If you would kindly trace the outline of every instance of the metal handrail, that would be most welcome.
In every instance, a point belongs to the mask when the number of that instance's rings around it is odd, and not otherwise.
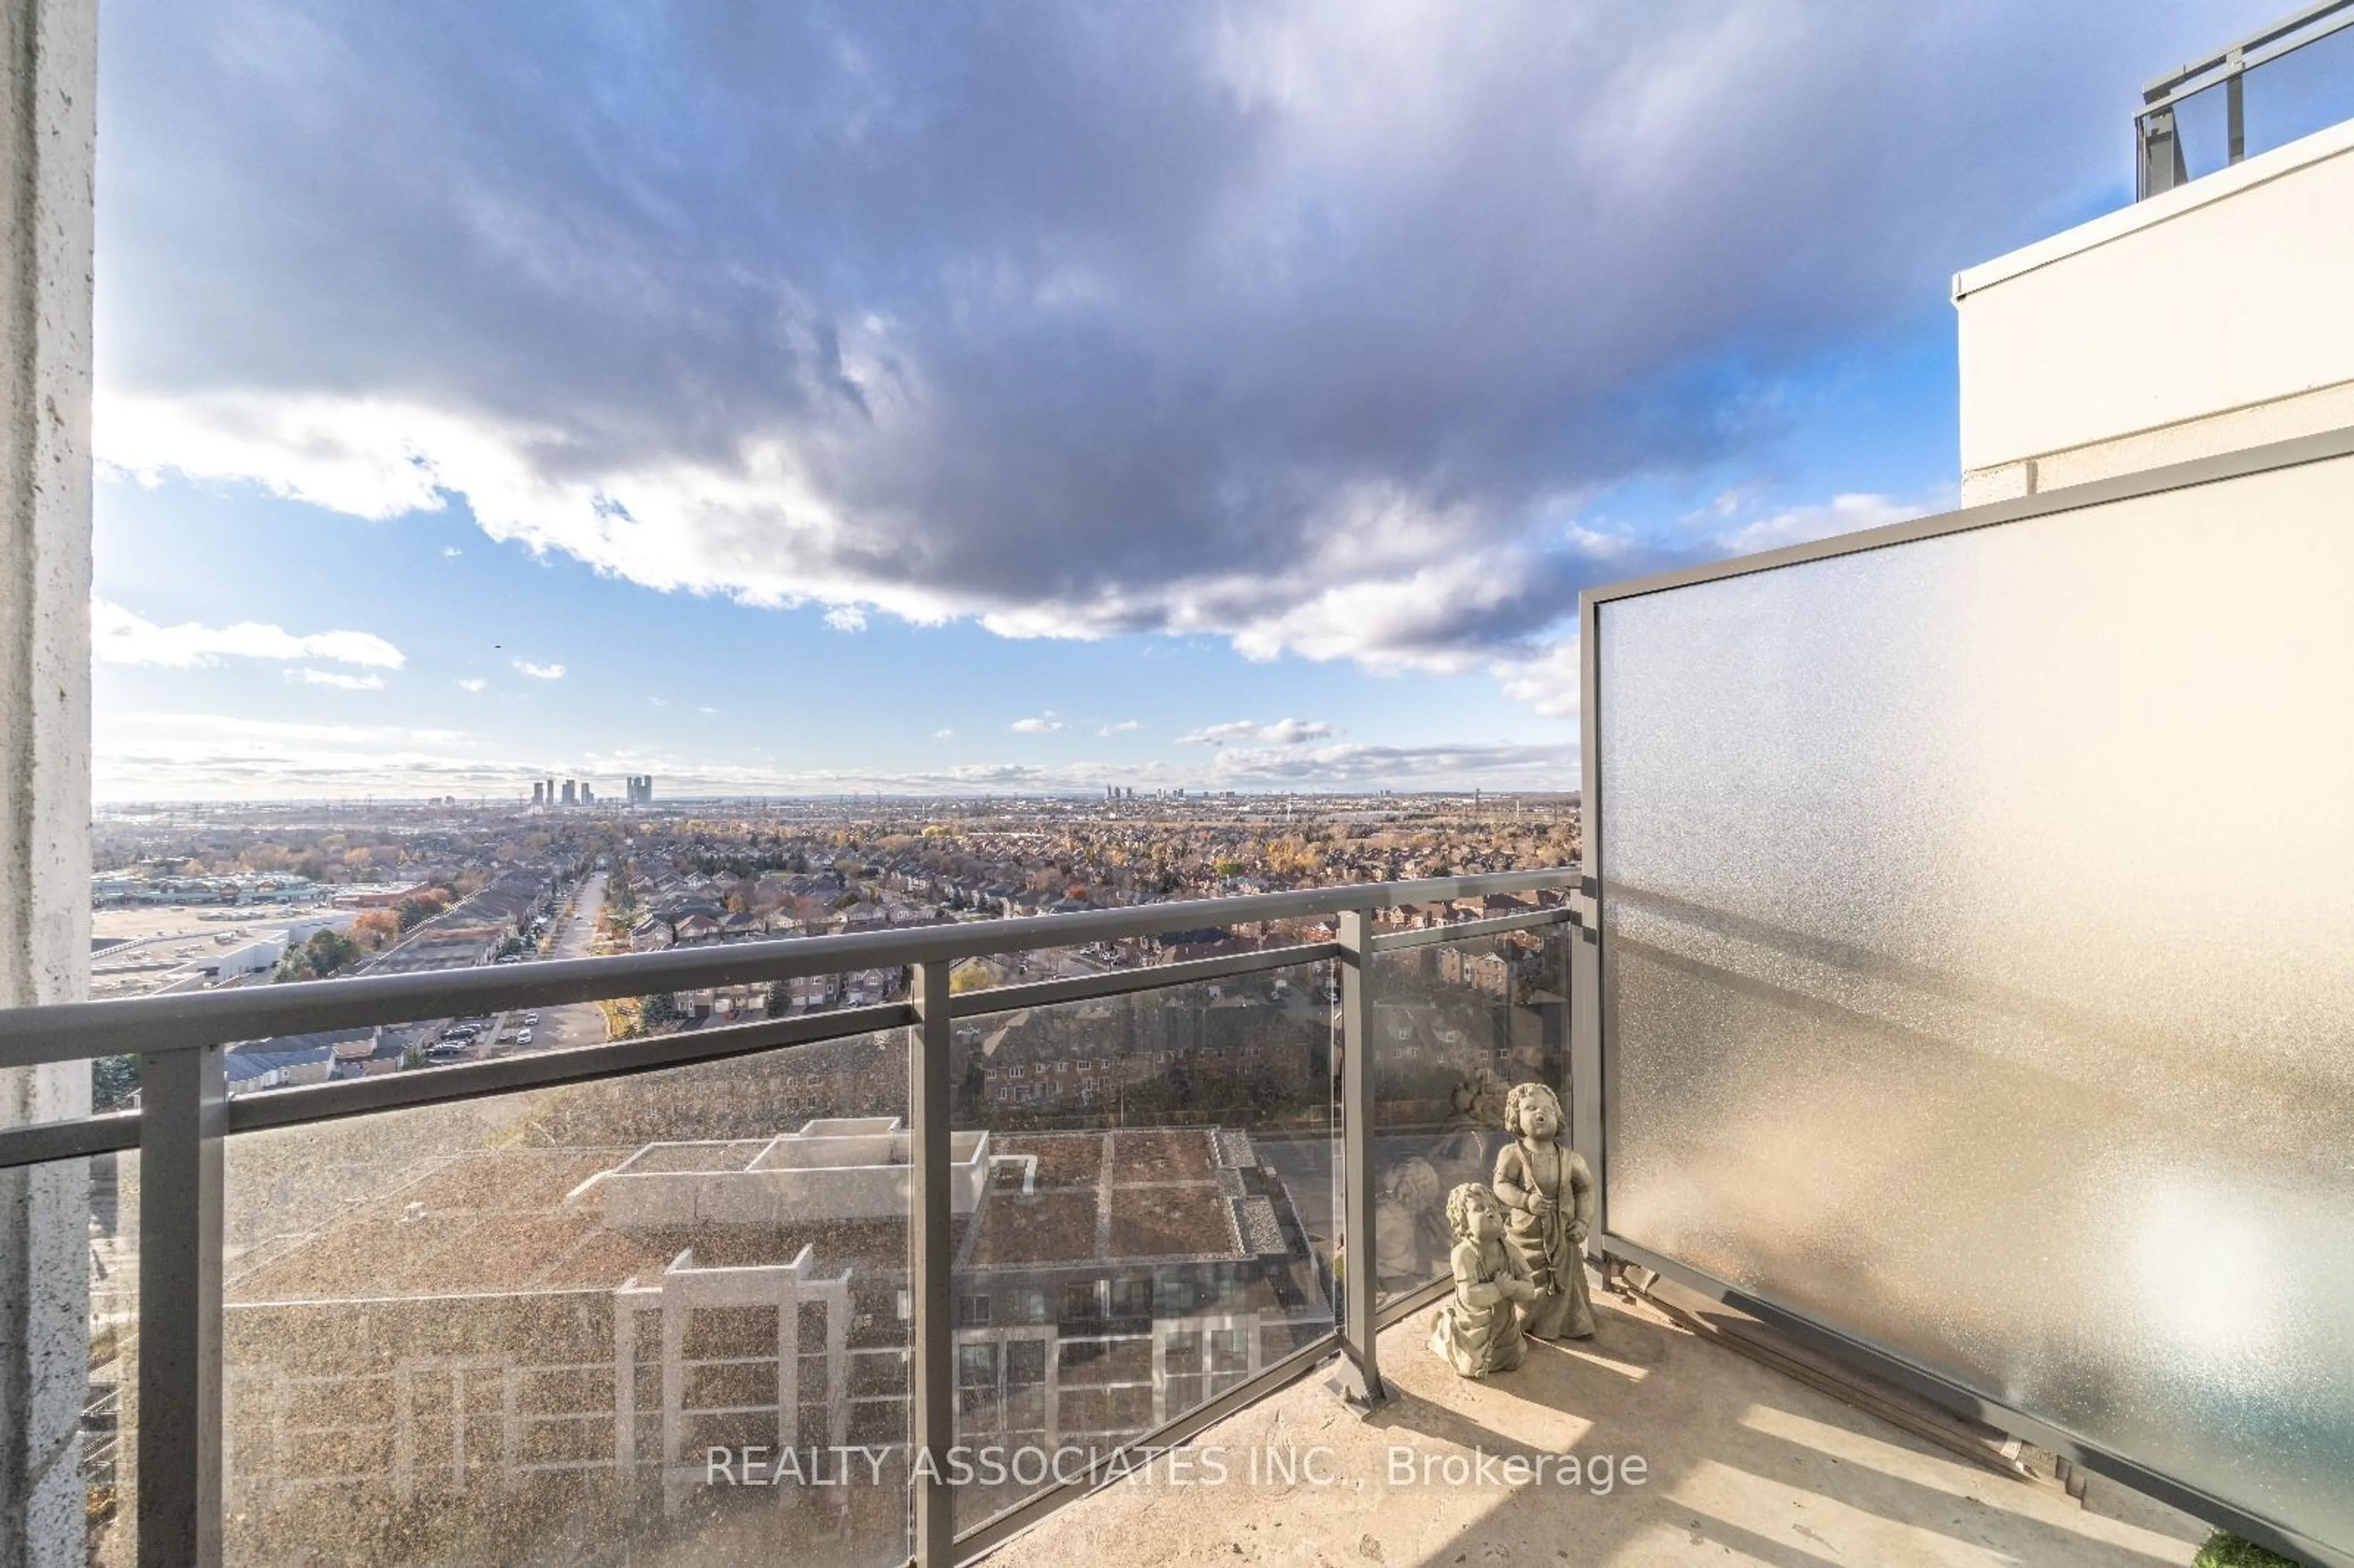
[[[2144,86],[2145,114],[2214,83],[2185,88],[2186,83],[2223,68],[2244,70],[2287,53],[2354,21],[2354,17],[2341,18],[2330,28],[2275,49],[2268,48],[2327,17],[2354,6],[2354,0],[2324,0],[2239,39],[2214,53],[2156,78]]]
[[[695,949],[0,1011],[0,1066],[63,1063],[128,1052],[141,1056],[140,1109],[0,1130],[0,1167],[135,1148],[141,1152],[138,1559],[142,1564],[217,1564],[222,1555],[221,1343],[224,1145],[243,1133],[715,1062],[902,1027],[910,1030],[907,1135],[911,1150],[912,1446],[929,1451],[954,1442],[954,1325],[950,1316],[950,1061],[956,1019],[1153,991],[1309,963],[1338,962],[1342,982],[1338,1014],[1345,1236],[1371,1234],[1373,1106],[1367,965],[1377,952],[1583,923],[1582,881],[1574,867],[1282,893]],[[903,966],[913,971],[908,1001],[228,1098],[225,1047],[241,1040],[400,1022],[489,1009],[545,1005]],[[1332,919],[1338,938],[952,995],[949,972],[960,959],[1245,923]],[[1171,1442],[1296,1378],[1331,1350],[1341,1352],[1349,1396],[1368,1406],[1387,1398],[1373,1351],[1380,1321],[1370,1267],[1351,1271],[1335,1333],[1143,1440]],[[1085,1484],[1026,1502],[959,1535],[950,1488],[919,1477],[912,1499],[917,1563],[946,1564],[1087,1490]],[[1514,893],[1563,893],[1567,903],[1426,931],[1373,935],[1373,914],[1384,908]]]
[[[1575,869],[1556,868],[1155,904],[1125,908],[727,945],[720,947],[287,984],[0,1010],[0,1068],[134,1053],[148,1055],[245,1040],[375,1025],[506,1008],[557,1005],[670,991],[707,989],[958,959],[1235,924],[1327,917],[1351,908],[1384,908],[1490,895],[1558,890],[1575,884]]]
[[[2238,40],[2220,50],[2151,80],[2143,90],[2144,105],[2135,113],[2137,201],[2179,186],[2190,178],[2174,113],[2178,105],[2221,84],[2226,90],[2226,165],[2235,165],[2245,159],[2244,79],[2249,71],[2354,26],[2354,0],[2324,0]]]

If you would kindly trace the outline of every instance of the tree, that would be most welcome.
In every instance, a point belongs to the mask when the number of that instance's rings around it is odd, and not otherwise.
[[[790,1009],[791,998],[789,981],[781,980],[772,981],[768,989],[765,1010],[767,1016],[773,1018],[782,1016]]]
[[[119,1106],[138,1087],[140,1059],[135,1055],[116,1055],[98,1058],[92,1062],[92,1109],[101,1111]]]
[[[955,969],[950,980],[950,990],[953,994],[961,994],[991,989],[997,983],[997,977],[986,964],[972,962]]]
[[[380,948],[398,936],[403,927],[397,915],[393,911],[371,908],[355,918],[350,929],[355,939],[371,949]]]
[[[321,976],[330,975],[355,960],[360,954],[359,946],[341,932],[329,927],[315,931],[304,945],[305,957],[313,971]]]
[[[649,1031],[676,1022],[683,1015],[674,993],[665,991],[650,994],[642,999],[640,1011],[641,1026]]]
[[[328,977],[361,956],[361,947],[345,935],[330,927],[318,930],[301,947],[290,948],[281,958],[272,979],[274,983]]]
[[[405,933],[438,911],[437,907],[421,895],[402,899],[396,907],[398,928]]]

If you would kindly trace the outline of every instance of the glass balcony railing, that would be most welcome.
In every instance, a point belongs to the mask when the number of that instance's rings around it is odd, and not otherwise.
[[[1441,1268],[1350,1268],[1347,1239],[1388,1223],[1427,1231],[1429,1194],[1397,1178],[1469,1115],[1434,1089],[1541,1077],[1568,1097],[1563,1014],[1575,873],[1542,871],[590,959],[338,980],[0,1012],[0,1066],[138,1058],[134,1108],[0,1130],[0,1169],[25,1172],[90,1234],[90,1382],[83,1443],[93,1563],[935,1563],[966,1557],[1338,1354],[1357,1393],[1381,1390],[1373,1329],[1433,1298]],[[673,1033],[229,1096],[231,1045],[663,994],[763,997],[774,982],[856,975],[817,1011],[699,1018]],[[1180,933],[1173,962],[1123,968],[1099,943]]]
[[[2150,83],[2144,89],[2144,107],[2136,113],[2137,199],[2147,198],[2354,116],[2354,0],[2326,0]]]

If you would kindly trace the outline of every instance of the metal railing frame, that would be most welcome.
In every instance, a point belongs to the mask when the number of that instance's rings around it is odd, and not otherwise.
[[[2354,0],[2322,1],[2236,41],[2219,51],[2153,79],[2143,90],[2144,106],[2135,113],[2137,200],[2146,199],[2184,184],[2189,177],[2177,122],[2177,107],[2195,95],[2221,84],[2226,95],[2227,167],[2245,159],[2244,77],[2248,71],[2354,26]]]
[[[1345,1271],[1339,1330],[1129,1446],[1124,1454],[1159,1453],[1342,1352],[1344,1393],[1368,1409],[1385,1396],[1374,1349],[1377,1330],[1436,1296],[1443,1281],[1402,1300],[1379,1303],[1371,1266],[1373,1107],[1370,960],[1374,954],[1577,923],[1576,871],[1558,868],[1342,887],[653,953],[0,1010],[0,1067],[135,1054],[142,1059],[139,1109],[0,1130],[0,1169],[136,1148],[141,1157],[136,1528],[141,1568],[221,1562],[223,1147],[231,1136],[723,1061],[897,1028],[910,1029],[908,1126],[913,1154],[911,1451],[942,1456],[955,1440],[955,1331],[950,1261],[950,1057],[956,1020],[1339,960],[1343,1244],[1365,1261]],[[228,1098],[225,1048],[243,1040],[903,966],[912,970],[909,1001]],[[1339,939],[953,994],[949,977],[956,960],[1235,924],[1330,920]],[[934,1568],[976,1556],[1119,1472],[1108,1456],[1102,1467],[959,1531],[953,1488],[917,1474],[913,1498],[914,1563]],[[1374,934],[1379,910],[1502,894],[1572,894],[1567,904],[1410,931]]]

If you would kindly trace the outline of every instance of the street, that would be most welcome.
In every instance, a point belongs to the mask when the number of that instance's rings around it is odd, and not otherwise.
[[[530,1025],[534,1038],[530,1050],[557,1049],[604,1043],[609,1035],[604,1012],[596,1003],[576,1003],[539,1010],[540,1023]],[[564,922],[547,956],[553,959],[588,957],[605,900],[608,874],[599,871],[583,879],[568,918]],[[511,1015],[507,1027],[512,1030],[517,1020]]]

